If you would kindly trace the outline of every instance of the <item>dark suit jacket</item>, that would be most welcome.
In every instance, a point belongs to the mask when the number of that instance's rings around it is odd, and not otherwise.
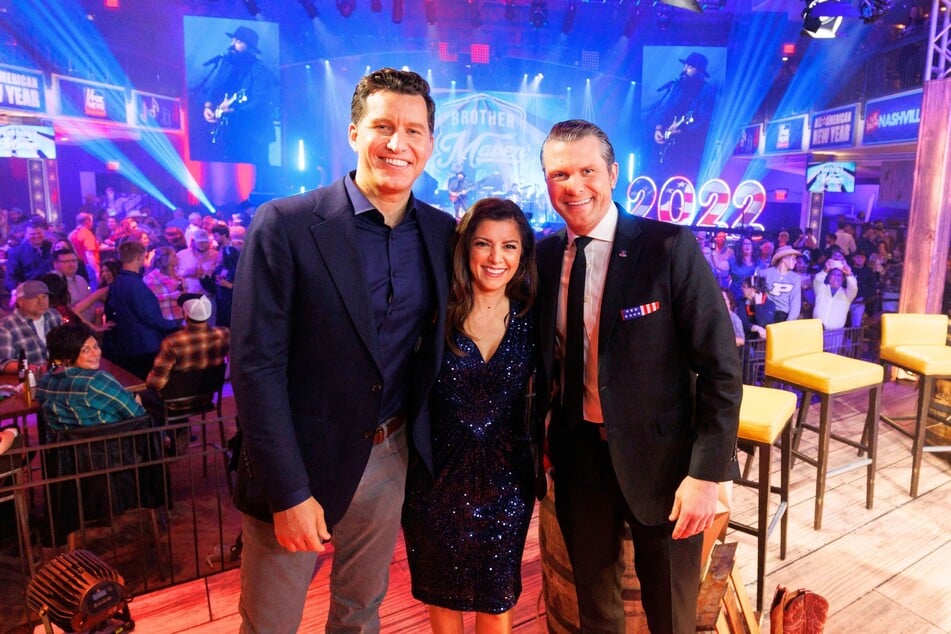
[[[356,246],[354,212],[342,179],[329,187],[263,204],[256,213],[238,264],[232,326],[232,380],[243,438],[235,500],[239,509],[268,522],[274,512],[292,507],[312,495],[323,506],[328,526],[332,527],[345,513],[367,464],[372,445],[372,434],[379,422],[383,378],[369,292]],[[449,243],[456,224],[449,215],[416,200],[417,215],[435,291],[432,323],[421,336],[426,345],[418,347],[414,393],[409,403],[411,422],[419,412],[420,394],[432,382],[438,368],[447,295],[450,256]],[[429,429],[413,425],[421,454],[429,455]]]
[[[646,526],[666,523],[677,487],[687,474],[703,480],[722,481],[734,478],[736,435],[741,394],[741,371],[731,324],[720,290],[692,234],[686,228],[632,216],[620,211],[600,312],[598,383],[613,467],[632,514]],[[566,232],[562,231],[538,244],[539,312],[542,363],[546,378],[556,376],[557,366],[554,358],[555,318]],[[559,426],[565,425],[555,407],[549,430],[550,455],[557,479],[559,460],[573,449],[560,441]],[[657,311],[631,319],[622,319],[621,310],[659,301]]]

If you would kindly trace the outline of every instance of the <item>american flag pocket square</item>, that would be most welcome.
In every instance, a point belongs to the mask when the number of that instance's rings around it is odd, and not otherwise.
[[[622,320],[626,321],[642,317],[654,312],[660,309],[660,302],[658,301],[648,303],[621,309],[621,314]]]

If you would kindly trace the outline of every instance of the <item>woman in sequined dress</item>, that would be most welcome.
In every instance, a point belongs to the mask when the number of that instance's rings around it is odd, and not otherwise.
[[[475,611],[477,633],[512,631],[512,609],[521,591],[520,563],[535,497],[532,444],[525,414],[525,390],[535,366],[534,325],[530,310],[535,296],[534,234],[520,208],[511,201],[491,198],[478,201],[464,217],[457,231],[447,323],[446,352],[429,403],[432,423],[433,475],[420,460],[410,467],[403,522],[414,597],[427,604],[434,633],[463,632],[462,612]]]

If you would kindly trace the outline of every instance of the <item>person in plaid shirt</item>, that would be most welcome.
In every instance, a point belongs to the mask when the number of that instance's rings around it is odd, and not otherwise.
[[[87,325],[78,320],[55,328],[49,332],[47,339],[50,357],[57,367],[42,375],[37,386],[36,399],[40,404],[50,429],[65,429],[113,423],[144,415],[145,411],[132,395],[109,373],[99,369],[101,354],[98,342]]]
[[[209,299],[204,295],[183,301],[183,309],[186,319],[186,327],[168,336],[163,340],[151,370],[146,379],[146,385],[156,391],[160,391],[166,384],[172,370],[197,370],[217,366],[223,364],[230,348],[230,331],[223,327],[212,328],[207,323],[212,314],[212,305]]]
[[[46,343],[46,334],[62,323],[62,318],[57,311],[50,309],[48,287],[42,282],[35,279],[19,284],[16,289],[16,309],[0,322],[0,367],[3,373],[9,374],[18,372],[18,361],[20,350],[25,351],[29,365],[37,370],[45,369],[48,358]]]

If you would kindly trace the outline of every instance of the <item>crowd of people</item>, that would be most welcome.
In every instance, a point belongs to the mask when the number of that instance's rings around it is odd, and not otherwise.
[[[841,218],[837,223],[837,231],[827,233],[824,238],[824,247],[820,248],[810,228],[792,231],[796,239],[790,240],[790,231],[782,229],[776,232],[747,232],[731,236],[724,231],[717,231],[711,236],[701,231],[697,236],[705,257],[735,315],[733,321],[738,347],[748,340],[765,338],[765,327],[770,323],[803,318],[820,318],[826,331],[863,327],[878,318],[889,295],[898,294],[902,270],[902,246],[882,223],[851,223]]]
[[[172,370],[196,370],[225,363],[229,348],[228,328],[234,277],[245,229],[241,218],[232,218],[230,224],[192,212],[186,220],[181,209],[175,210],[163,225],[145,207],[116,213],[117,206],[99,207],[116,199],[111,192],[101,200],[89,195],[77,214],[75,228],[68,232],[49,224],[43,216],[24,217],[18,209],[0,210],[5,238],[4,282],[11,301],[0,324],[0,371],[9,374],[32,371],[38,379],[36,397],[51,429],[114,422],[144,414],[142,399],[151,414],[161,413],[161,388]],[[101,356],[146,382],[149,390],[135,399],[108,373],[99,369]],[[101,239],[93,218],[103,216],[101,226],[114,227]]]
[[[521,559],[534,502],[553,487],[556,516],[572,566],[582,631],[624,631],[622,535],[630,528],[645,614],[652,632],[694,632],[703,531],[714,522],[720,483],[738,477],[735,446],[743,378],[735,348],[748,338],[764,337],[767,323],[816,315],[833,329],[878,312],[881,285],[901,256],[872,225],[855,240],[847,223],[820,249],[808,231],[791,233],[696,236],[687,228],[624,214],[613,198],[620,170],[609,137],[594,123],[575,119],[554,124],[539,150],[549,198],[566,227],[538,240],[515,202],[488,197],[467,208],[460,222],[411,193],[434,148],[435,103],[424,78],[408,70],[383,69],[365,74],[355,89],[347,138],[356,155],[356,168],[329,186],[261,205],[250,230],[178,211],[163,226],[141,209],[113,214],[83,208],[69,236],[55,236],[40,218],[24,219],[22,242],[8,249],[6,280],[16,308],[0,325],[0,361],[4,372],[16,372],[21,349],[30,365],[44,368],[37,397],[51,417],[82,425],[141,414],[144,409],[99,371],[100,354],[146,380],[145,411],[171,371],[229,360],[242,435],[234,502],[242,514],[241,632],[296,632],[318,555],[333,543],[327,631],[378,631],[390,564],[401,525],[405,532],[413,595],[427,605],[434,632],[462,632],[464,612],[475,612],[477,633],[512,631],[512,611],[521,591]],[[74,399],[79,391],[98,398]]]

